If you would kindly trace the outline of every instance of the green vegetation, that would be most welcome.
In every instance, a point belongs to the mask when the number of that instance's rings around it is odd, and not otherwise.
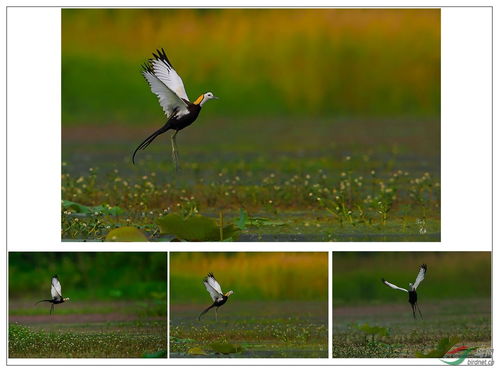
[[[272,236],[282,234],[302,236],[309,240],[413,240],[432,241],[440,239],[440,180],[427,172],[401,170],[404,164],[399,159],[398,150],[394,150],[389,161],[383,163],[375,157],[356,155],[343,157],[339,160],[328,159],[325,154],[312,158],[285,156],[272,160],[260,157],[249,160],[227,160],[224,164],[215,162],[206,163],[184,161],[183,165],[186,169],[179,174],[174,174],[169,157],[163,150],[160,163],[142,162],[132,170],[125,160],[122,171],[103,164],[103,170],[80,171],[69,163],[63,165],[62,188],[63,199],[91,206],[107,204],[124,212],[116,215],[93,209],[88,212],[76,212],[72,204],[62,203],[62,239],[102,240],[111,229],[126,226],[133,226],[143,231],[150,240],[170,240],[175,236],[193,241],[189,235],[174,233],[168,235],[168,229],[161,230],[161,219],[169,213],[184,216],[202,215],[215,218],[219,228],[221,212],[227,229],[232,223],[240,228],[242,236],[234,235],[232,239],[272,240]],[[207,234],[192,228],[196,240],[219,240],[220,234]],[[214,224],[213,230],[219,230]]]
[[[150,357],[166,352],[166,253],[106,252],[9,252],[9,358],[45,358]],[[50,298],[50,279],[53,274],[58,274],[62,285],[63,295],[71,301],[56,305],[53,314],[49,314],[50,304],[44,303],[35,304],[38,300]]]
[[[170,254],[171,264],[170,297],[170,352],[172,357],[280,357],[318,357],[323,358],[328,356],[328,323],[327,316],[328,264],[327,253],[258,252],[194,253],[175,252]],[[218,322],[212,309],[198,321],[198,314],[211,304],[211,299],[202,283],[203,276],[211,270],[225,291],[233,289],[234,293],[218,312]]]
[[[401,305],[357,306],[335,307],[333,311],[333,358],[404,358],[427,357],[433,355],[442,355],[443,347],[439,349],[439,344],[445,339],[459,340],[455,346],[476,347],[468,357],[491,357],[491,303],[489,299],[471,299],[452,301],[425,301],[421,298],[420,305],[424,316],[424,320],[413,321],[410,307],[405,298],[401,298]],[[366,322],[371,325],[388,329],[387,335],[382,337],[377,336],[373,339],[358,329],[355,322]]]
[[[174,358],[199,357],[264,358],[327,358],[328,352],[327,301],[315,302],[299,301],[295,302],[275,301],[250,302],[236,299],[236,292],[225,306],[219,309],[219,320],[215,322],[213,314],[209,313],[199,322],[196,317],[203,305],[172,304],[171,309],[170,348],[170,356]]]
[[[148,353],[157,352],[161,349],[166,350],[166,323],[162,321],[136,321],[131,322],[79,323],[59,325],[63,329],[56,329],[52,325],[51,329],[46,330],[39,326],[27,326],[10,323],[9,328],[9,358],[131,358],[146,357]]]
[[[416,352],[416,356],[420,358],[440,358],[444,357],[447,352],[449,352],[454,345],[460,341],[457,337],[443,337],[439,342],[436,348],[427,353],[422,353]]]
[[[491,333],[491,252],[334,252],[333,257],[333,356],[340,358],[362,358],[443,357],[452,346],[472,348],[469,357],[490,357]],[[421,263],[427,263],[428,269],[425,278],[418,288],[418,303],[424,317],[414,321],[406,293],[390,289],[381,283],[381,276],[400,287],[407,288],[409,283],[414,281]],[[474,278],[469,281],[462,278]]]

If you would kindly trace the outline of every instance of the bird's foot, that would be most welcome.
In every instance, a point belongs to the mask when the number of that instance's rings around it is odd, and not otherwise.
[[[180,170],[178,155],[178,153],[174,152],[172,152],[172,157],[176,173],[177,172]]]

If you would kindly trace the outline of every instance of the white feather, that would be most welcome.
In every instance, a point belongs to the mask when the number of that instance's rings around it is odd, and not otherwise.
[[[62,298],[62,290],[61,285],[56,276],[52,277],[51,288],[51,294],[53,299]]]
[[[167,86],[157,77],[152,73],[146,70],[143,74],[150,86],[152,92],[157,95],[160,104],[167,117],[170,118],[175,110],[177,108],[177,117],[183,116],[189,113],[186,103],[173,91]]]
[[[412,287],[415,291],[419,285],[423,280],[425,276],[426,270],[426,265],[421,265],[421,266],[414,284],[413,285]]]
[[[188,97],[185,90],[182,79],[181,78],[171,65],[169,65],[167,61],[162,59],[155,59],[151,61],[154,72],[157,78],[161,80],[165,85],[179,96],[179,97],[189,101]]]
[[[408,292],[408,290],[403,288],[401,288],[393,284],[388,282],[385,280],[383,280],[383,283],[391,288],[399,290],[406,292]]]
[[[213,300],[213,301],[217,301],[223,297],[223,293],[220,285],[216,280],[212,274],[209,274],[204,280],[204,284],[206,288]]]

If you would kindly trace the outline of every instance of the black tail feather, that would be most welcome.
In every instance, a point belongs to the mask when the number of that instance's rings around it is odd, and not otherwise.
[[[135,164],[135,156],[138,150],[142,150],[146,148],[153,142],[156,137],[170,129],[167,124],[146,138],[135,150],[132,156],[132,163]]]
[[[42,302],[52,302],[52,300],[41,300],[35,303],[35,305],[36,305]]]
[[[198,319],[199,320],[200,320],[202,315],[206,314],[211,308],[215,307],[215,304],[213,304],[207,308],[202,312],[199,314]]]

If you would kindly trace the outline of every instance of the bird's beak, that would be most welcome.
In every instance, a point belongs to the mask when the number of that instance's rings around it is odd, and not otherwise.
[[[219,99],[219,97],[215,96],[213,96],[213,99]]]

